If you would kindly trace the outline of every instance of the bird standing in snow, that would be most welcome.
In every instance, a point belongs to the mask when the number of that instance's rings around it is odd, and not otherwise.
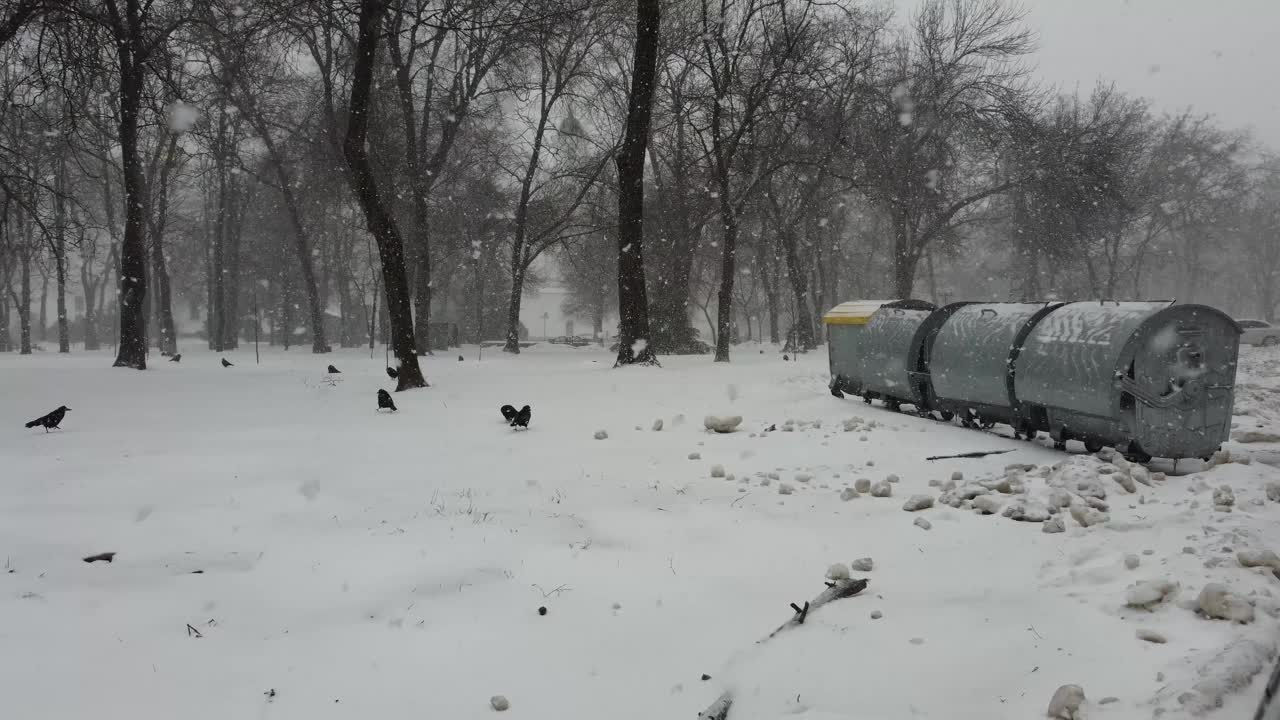
[[[181,353],[179,353],[172,356],[169,360],[169,362],[180,362],[182,357]]]
[[[519,412],[511,405],[503,405],[499,410],[508,424],[512,423]]]
[[[388,409],[394,412],[398,410],[397,409],[390,394],[384,389],[379,389],[377,395],[378,407],[379,411],[382,409]]]
[[[398,372],[395,368],[387,367],[386,370],[387,375],[392,379],[398,379]]]
[[[47,432],[51,429],[60,429],[59,425],[64,418],[66,413],[71,409],[67,406],[63,405],[43,416],[25,424],[25,428],[33,428],[37,426],[43,426]]]
[[[234,365],[230,362],[224,358],[222,358],[221,363],[224,368],[231,367]]]
[[[512,420],[510,424],[511,428],[520,427],[527,429],[529,423],[531,419],[531,407],[525,404]]]
[[[327,370],[327,372],[331,374],[339,374],[342,372],[336,368],[333,364],[329,364]]]

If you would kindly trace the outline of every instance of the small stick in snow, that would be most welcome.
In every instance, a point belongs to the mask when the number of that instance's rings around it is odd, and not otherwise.
[[[1006,450],[978,451],[949,455],[932,456],[925,459],[928,461],[933,461],[943,459],[957,459],[980,458],[988,456],[1008,453],[1013,451],[1013,449],[1004,449]]]
[[[83,558],[83,562],[87,563],[91,563],[99,561],[104,561],[109,563],[113,562],[116,552],[105,552]]]
[[[192,625],[188,623],[186,626],[189,637],[194,637],[198,639],[203,637],[202,633]]]
[[[808,612],[810,608],[810,604],[807,600],[802,608],[791,602],[790,606],[797,614],[796,622],[801,625],[804,624]]]
[[[756,644],[764,642],[786,629],[803,623],[809,611],[814,610],[832,601],[856,595],[864,590],[868,585],[868,579],[847,579],[847,578],[825,583],[827,588],[802,608],[792,605],[797,614]],[[699,720],[726,720],[733,701],[730,692],[726,692],[698,715]]]

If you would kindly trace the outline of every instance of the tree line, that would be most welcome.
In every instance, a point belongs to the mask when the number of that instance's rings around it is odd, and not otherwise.
[[[176,354],[180,327],[197,327],[211,349],[228,350],[256,331],[282,345],[389,345],[401,368],[400,388],[425,385],[416,358],[432,351],[433,322],[452,321],[471,342],[500,337],[507,352],[520,351],[522,299],[554,276],[570,291],[569,312],[590,319],[598,337],[616,315],[619,363],[646,362],[661,354],[709,352],[726,362],[735,342],[755,339],[811,349],[821,342],[820,313],[843,299],[875,297],[1014,300],[1176,297],[1273,320],[1280,298],[1280,163],[1248,135],[1193,110],[1167,113],[1106,83],[1071,93],[1037,84],[1029,70],[1036,39],[1017,8],[1001,0],[928,0],[912,16],[896,16],[881,4],[765,0],[2,0],[0,21],[0,349],[27,352],[53,332],[62,352],[115,342],[117,366],[145,368],[149,350]]]

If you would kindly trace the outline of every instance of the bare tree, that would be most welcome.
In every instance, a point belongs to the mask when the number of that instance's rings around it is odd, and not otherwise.
[[[809,0],[700,0],[700,54],[696,61],[712,89],[706,100],[707,124],[704,143],[708,152],[721,222],[721,267],[717,311],[716,362],[728,362],[733,314],[733,288],[737,270],[737,251],[741,208],[746,196],[764,174],[759,169],[741,174],[738,165],[750,132],[767,108],[767,99],[801,54],[810,48],[809,30],[814,19],[815,5]]]
[[[519,316],[526,276],[531,265],[541,254],[573,234],[580,207],[614,154],[612,142],[599,149],[593,146],[583,127],[570,110],[560,117],[562,103],[573,94],[590,70],[590,60],[608,27],[604,18],[589,10],[545,20],[531,27],[534,58],[529,71],[533,74],[527,111],[521,111],[529,138],[522,168],[510,172],[519,187],[513,214],[510,268],[511,287],[504,352],[519,353]]]
[[[649,137],[661,19],[659,0],[637,0],[636,36],[624,139],[616,160],[618,176],[618,231],[619,243],[618,266],[619,346],[616,364],[654,363],[656,359],[649,340],[650,324],[643,251],[644,163]]]
[[[368,134],[372,80],[378,41],[387,8],[387,0],[361,0],[357,26],[358,30],[348,111],[348,127],[343,147],[352,186],[366,217],[369,231],[377,241],[390,325],[391,346],[399,364],[397,391],[426,386],[415,351],[411,301],[405,269],[405,261],[402,241],[394,218],[386,207],[372,170],[366,145]]]

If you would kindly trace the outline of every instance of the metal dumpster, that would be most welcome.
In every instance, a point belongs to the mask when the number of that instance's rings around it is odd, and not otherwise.
[[[892,300],[866,300],[848,302],[837,305],[824,315],[823,320],[826,329],[831,379],[829,385],[832,394],[842,398],[844,393],[859,394],[861,390],[858,353],[861,346],[860,339],[864,328],[874,312]]]
[[[1142,461],[1154,456],[1174,458],[1211,456],[1229,436],[1240,328],[1230,317],[1215,308],[1199,305],[1175,305],[1170,302],[1079,302],[1063,305],[1044,316],[1029,332],[1017,364],[1014,380],[1015,401],[1025,406],[1032,428],[1049,431],[1059,448],[1069,439],[1082,440],[1090,451],[1109,444]]]
[[[860,393],[867,402],[877,398],[884,400],[886,406],[896,410],[901,404],[912,404],[923,410],[925,400],[913,382],[913,374],[918,370],[917,355],[912,349],[919,347],[918,334],[936,308],[932,303],[918,300],[900,300],[886,303],[874,312],[859,338],[861,346],[858,352],[858,375],[862,385]]]
[[[958,415],[966,426],[990,427],[998,422],[1008,424],[1020,433],[1027,423],[1014,393],[1014,376],[1018,359],[1025,339],[1037,322],[1062,303],[969,303],[955,310],[941,327],[929,348],[928,369],[933,395],[932,405],[946,416]]]

